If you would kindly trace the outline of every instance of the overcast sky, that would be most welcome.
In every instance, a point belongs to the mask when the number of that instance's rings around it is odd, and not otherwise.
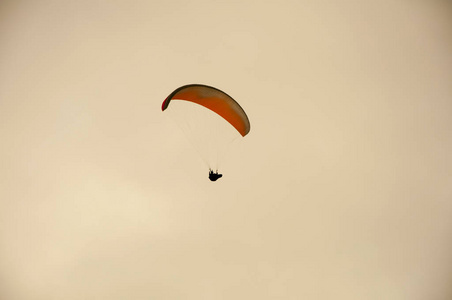
[[[0,298],[9,300],[90,299],[285,299],[448,300],[452,295],[452,5],[447,1],[423,0],[341,1],[326,0],[262,1],[87,1],[42,1],[3,1],[0,5]],[[189,82],[215,86],[233,96],[247,112],[252,131],[228,153],[228,158],[222,165],[223,179],[210,183],[205,164],[175,124],[160,109],[162,101],[176,88]]]

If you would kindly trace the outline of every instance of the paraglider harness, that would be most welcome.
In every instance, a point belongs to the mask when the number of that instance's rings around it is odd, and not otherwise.
[[[214,174],[213,170],[209,169],[209,178],[211,181],[215,181],[223,176],[221,175],[223,174],[218,174],[218,172],[217,170]]]

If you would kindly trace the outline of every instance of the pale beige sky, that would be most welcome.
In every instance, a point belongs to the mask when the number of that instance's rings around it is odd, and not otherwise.
[[[444,300],[452,298],[452,5],[445,1],[247,1],[47,1],[4,1],[0,9],[0,298],[9,300],[64,299],[335,299]],[[249,114],[251,131],[223,165],[224,178],[215,183],[209,182],[205,165],[175,125],[160,110],[161,103],[172,90],[187,83],[201,83],[218,87],[233,96]]]

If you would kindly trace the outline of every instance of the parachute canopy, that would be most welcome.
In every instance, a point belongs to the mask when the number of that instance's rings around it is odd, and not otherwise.
[[[210,86],[199,84],[190,84],[178,88],[169,95],[162,104],[162,111],[168,108],[169,105],[172,100],[183,100],[195,103],[205,107],[216,113],[228,122],[243,136],[247,135],[250,130],[250,124],[247,115],[238,103],[231,97],[219,89]]]

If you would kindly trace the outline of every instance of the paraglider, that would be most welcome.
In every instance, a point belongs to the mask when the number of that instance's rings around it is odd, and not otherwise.
[[[176,89],[166,98],[162,104],[162,111],[171,111],[174,115],[174,120],[184,132],[209,167],[209,180],[215,181],[223,176],[216,171],[214,174],[213,169],[218,170],[219,161],[233,141],[246,136],[250,130],[250,122],[243,108],[230,96],[224,92],[216,88],[201,84],[189,84]]]
[[[221,175],[223,174],[218,174],[218,169],[214,174],[213,170],[209,170],[209,178],[211,181],[215,181],[223,176]]]

